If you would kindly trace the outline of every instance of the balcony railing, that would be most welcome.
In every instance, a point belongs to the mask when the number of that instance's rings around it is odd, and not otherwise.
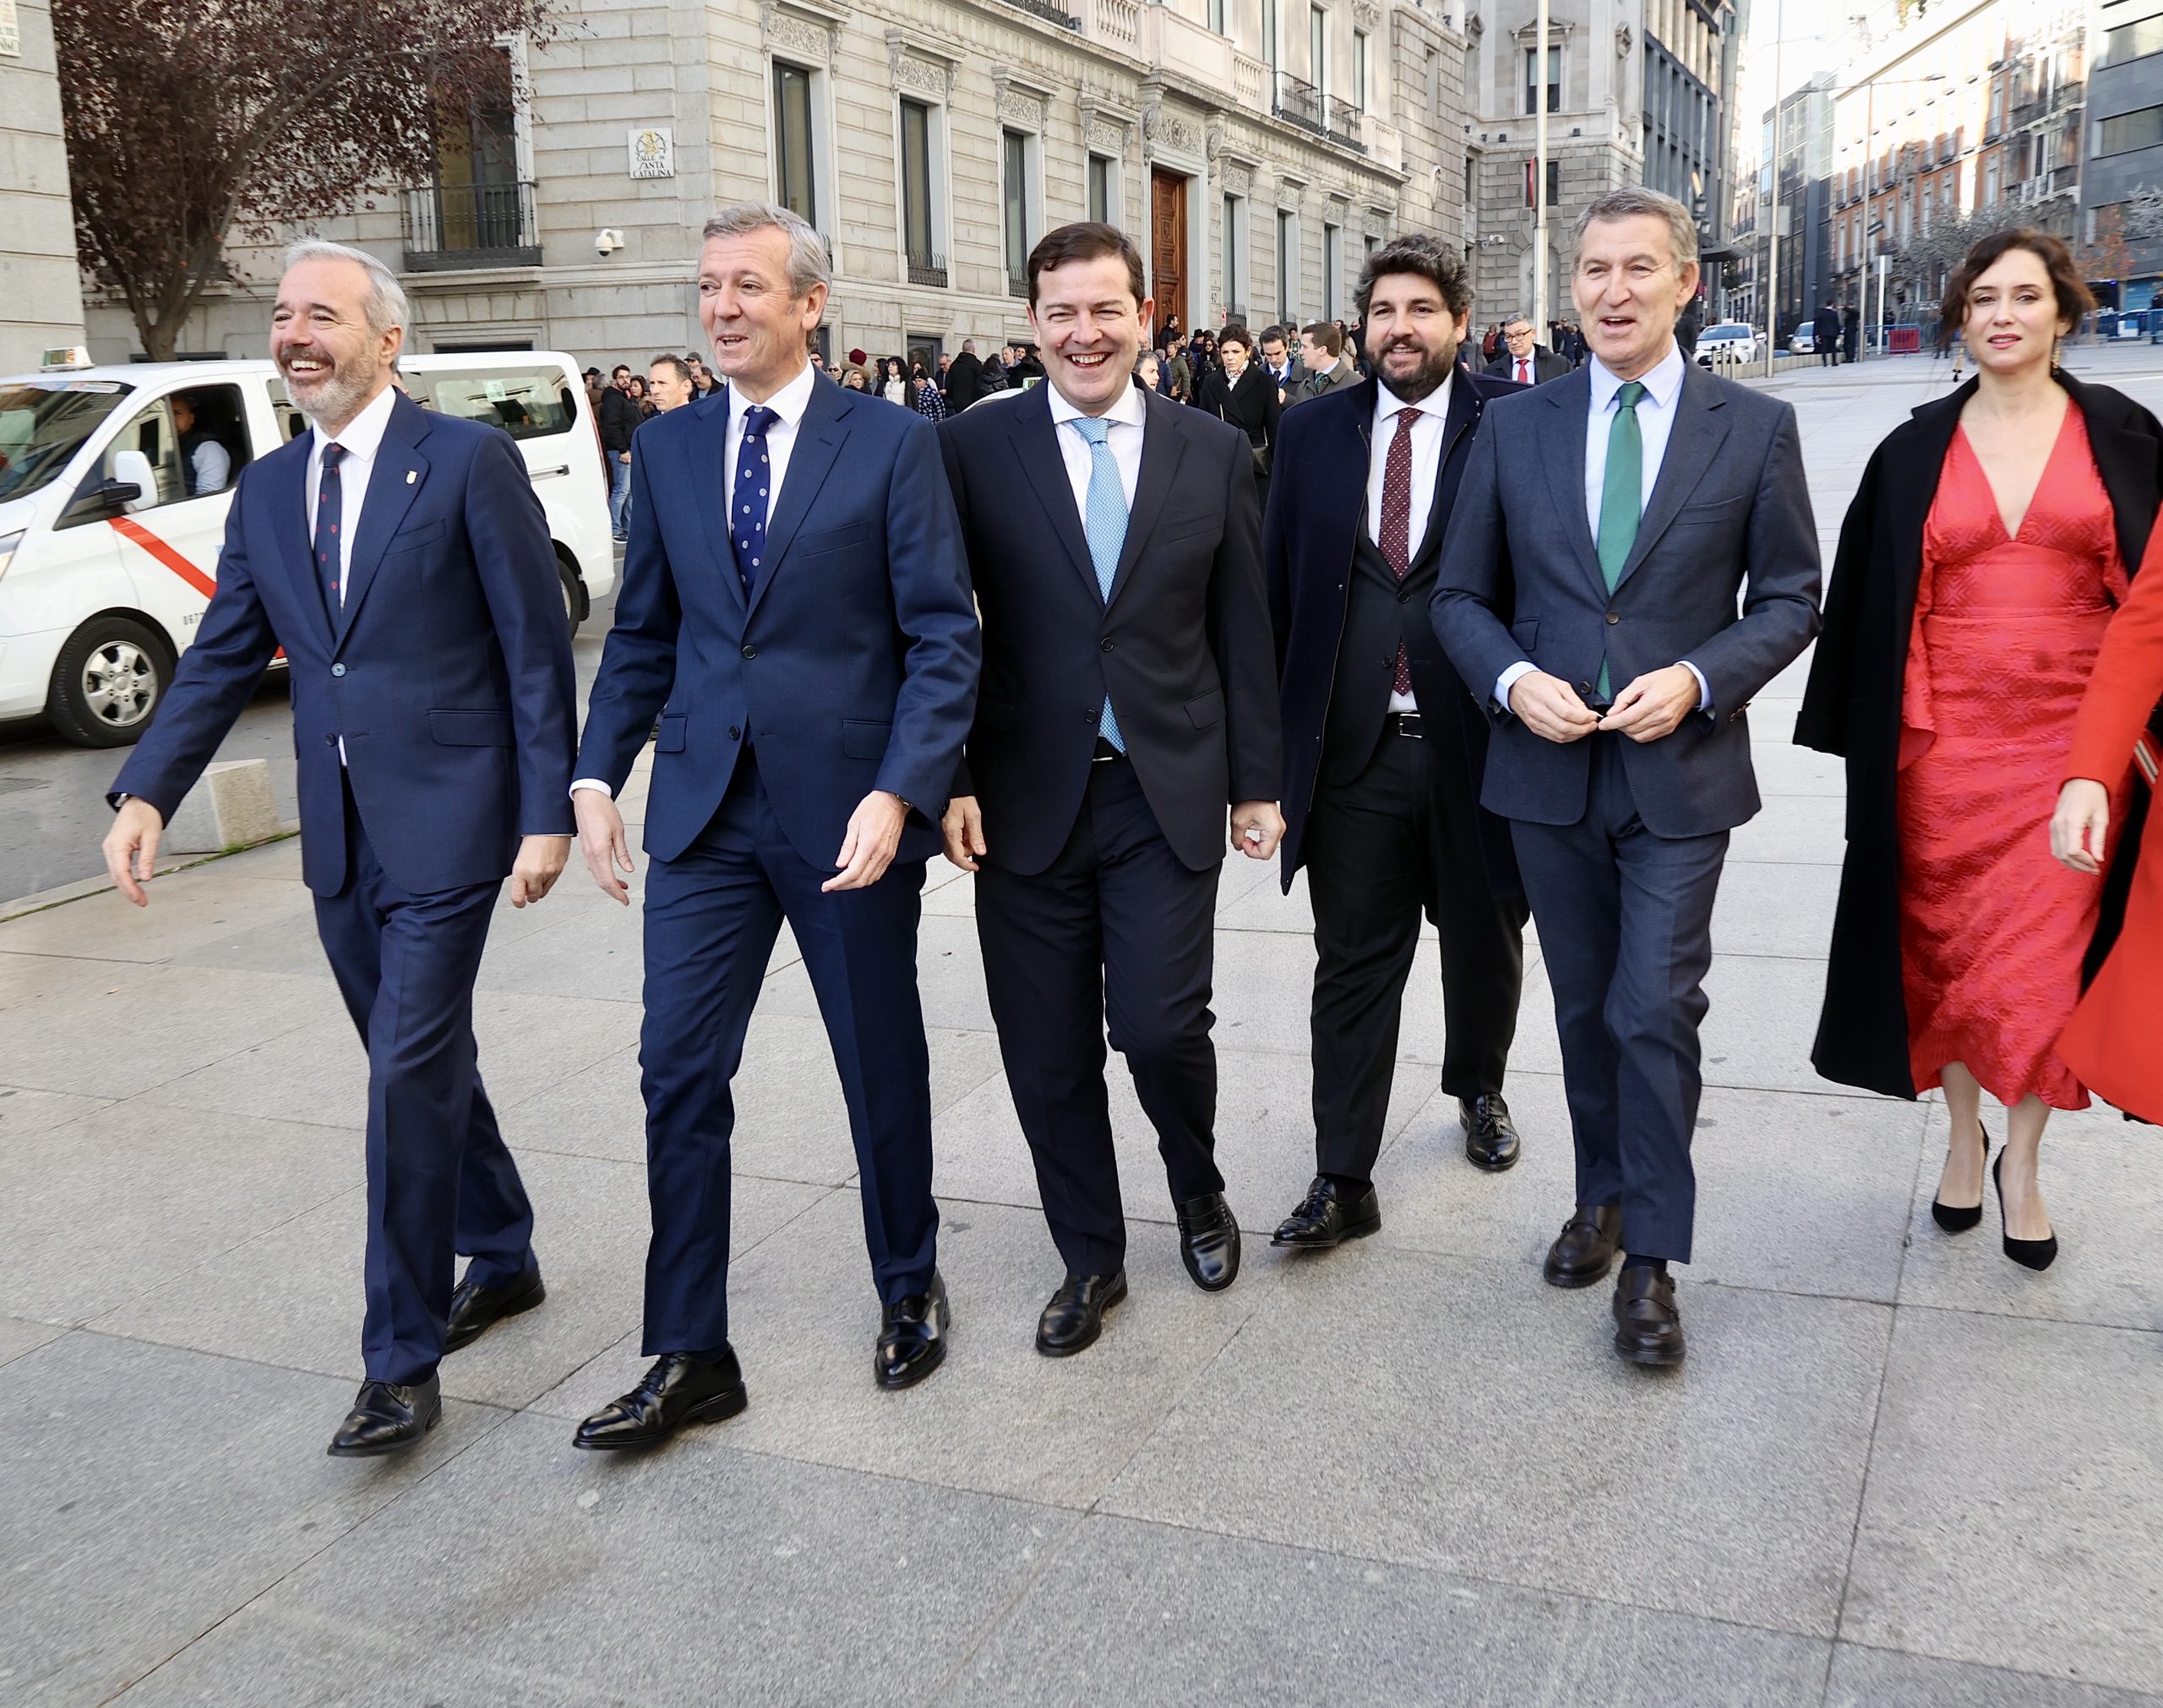
[[[1328,133],[1333,139],[1348,146],[1365,153],[1363,114],[1352,103],[1333,96],[1328,98]]]
[[[407,271],[425,271],[487,267],[538,266],[542,261],[532,182],[459,185],[430,184],[406,190],[402,202],[401,228]]]
[[[1007,275],[1007,291],[1010,296],[1026,300],[1029,295],[1029,280],[1026,272],[1016,272],[1010,270]]]
[[[1071,0],[1007,0],[1007,3],[1060,27],[1077,31],[1082,28],[1082,22]]]
[[[1326,138],[1329,133],[1325,120],[1323,95],[1315,85],[1280,71],[1276,74],[1272,107],[1275,117]]]
[[[908,282],[912,285],[945,288],[949,281],[945,257],[940,255],[911,252],[907,258]]]

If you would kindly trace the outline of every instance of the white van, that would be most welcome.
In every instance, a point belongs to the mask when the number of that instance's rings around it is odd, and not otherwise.
[[[244,465],[307,430],[269,360],[84,367],[61,351],[44,373],[0,378],[0,720],[44,714],[60,736],[91,748],[131,745],[146,728],[212,593],[232,487]],[[500,426],[518,442],[548,519],[572,630],[613,588],[615,574],[605,478],[592,415],[577,363],[560,352],[408,355],[400,363],[408,391],[423,406]]]

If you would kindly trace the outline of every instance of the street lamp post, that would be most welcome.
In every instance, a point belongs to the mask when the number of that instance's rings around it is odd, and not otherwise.
[[[1548,82],[1550,8],[1549,0],[1539,0],[1537,16],[1537,39],[1532,83],[1535,110],[1535,170],[1534,181],[1535,272],[1534,291],[1534,324],[1535,338],[1547,335],[1547,299],[1549,276],[1546,183],[1548,149]]]
[[[1779,256],[1781,177],[1781,133],[1784,100],[1782,69],[1784,43],[1784,3],[1783,0],[1775,14],[1775,113],[1772,142],[1770,217],[1768,226],[1768,276],[1766,281],[1767,317],[1764,374],[1768,379],[1773,375],[1778,344]]]

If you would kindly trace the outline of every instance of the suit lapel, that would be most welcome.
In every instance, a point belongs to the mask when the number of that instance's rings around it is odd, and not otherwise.
[[[1107,607],[1120,596],[1154,530],[1174,487],[1185,446],[1181,406],[1144,394],[1145,422],[1142,457],[1120,557],[1106,601]]]
[[[1084,578],[1093,598],[1103,596],[1050,414],[1049,381],[1035,386],[1016,406],[1017,418],[1012,443],[1022,469],[1076,570]],[[1147,479],[1148,445],[1156,434],[1145,432],[1144,481]],[[1127,536],[1131,544],[1138,537],[1131,519]],[[1166,403],[1166,410],[1184,407]]]
[[[316,572],[309,530],[309,512],[313,496],[307,492],[307,471],[313,440],[312,431],[295,439],[266,461],[260,477],[266,491],[273,534],[281,562],[292,579],[300,605],[327,650],[334,636],[326,593]]]
[[[426,413],[400,393],[395,402],[373,463],[335,623],[335,644],[344,645],[388,547],[427,479],[429,465],[417,449],[431,431]]]
[[[1942,474],[1944,462],[1965,400],[1980,385],[1973,378],[1951,396],[1914,411],[1916,430],[1897,461],[1888,457],[1888,525],[1898,550],[1895,560],[1895,605],[1901,656],[1905,656],[1921,578],[1926,525]]]
[[[765,535],[765,565],[755,578],[749,607],[755,612],[785,564],[787,553],[836,462],[848,433],[845,418],[854,405],[842,389],[822,377],[815,380],[806,411],[800,420],[781,491],[775,496]]]
[[[1545,461],[1552,499],[1563,530],[1583,569],[1604,598],[1608,592],[1587,517],[1585,485],[1586,440],[1592,399],[1588,370],[1583,368],[1539,389],[1539,394],[1560,414],[1560,422],[1546,439]]]
[[[1651,498],[1617,579],[1618,587],[1629,579],[1653,549],[1712,465],[1730,430],[1728,422],[1717,413],[1724,404],[1708,375],[1699,379],[1693,365],[1686,363],[1684,378],[1675,404],[1675,414]]]

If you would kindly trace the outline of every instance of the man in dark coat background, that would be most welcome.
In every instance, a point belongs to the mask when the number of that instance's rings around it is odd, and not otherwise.
[[[947,411],[951,414],[963,411],[982,395],[982,365],[973,339],[964,339],[960,353],[954,357],[945,376],[945,392]]]
[[[1813,322],[1813,346],[1822,366],[1839,366],[1840,355],[1841,317],[1838,307],[1828,302],[1817,311]]]

